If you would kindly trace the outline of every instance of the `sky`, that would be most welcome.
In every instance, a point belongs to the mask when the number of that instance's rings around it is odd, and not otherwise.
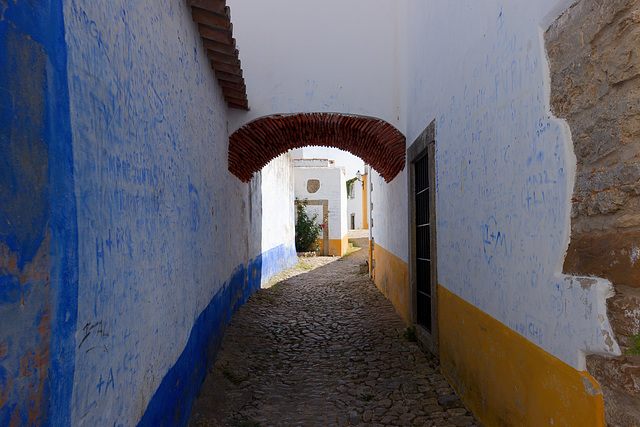
[[[320,158],[334,160],[336,166],[343,166],[346,170],[346,180],[355,177],[358,170],[362,173],[364,173],[364,162],[360,158],[355,156],[350,153],[335,148],[317,147],[303,147],[303,158]],[[298,154],[294,154],[294,158],[298,158]]]

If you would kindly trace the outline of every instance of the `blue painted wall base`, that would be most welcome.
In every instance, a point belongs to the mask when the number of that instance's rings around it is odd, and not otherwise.
[[[187,426],[191,413],[191,409],[206,375],[212,364],[221,344],[227,324],[236,310],[247,301],[252,293],[259,289],[264,277],[270,277],[297,263],[297,257],[294,246],[287,247],[281,245],[257,256],[246,266],[239,266],[231,277],[223,286],[196,320],[185,348],[175,365],[169,370],[149,403],[145,413],[138,426]]]
[[[286,269],[293,267],[298,263],[298,259],[294,244],[287,246],[283,244],[261,254],[262,261],[262,279],[261,283],[263,284],[267,282],[275,275]]]

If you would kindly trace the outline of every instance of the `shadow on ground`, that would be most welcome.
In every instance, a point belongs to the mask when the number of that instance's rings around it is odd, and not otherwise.
[[[298,274],[286,277],[269,288],[259,290],[237,311],[229,325],[214,367],[210,371],[192,412],[190,426],[326,425],[388,425],[469,426],[476,423],[439,370],[436,360],[426,357],[415,342],[411,341],[405,325],[389,302],[377,289],[366,274],[360,274],[360,264],[367,259],[367,250],[361,249],[344,258],[321,257],[308,264],[308,260],[300,260],[303,265],[319,264],[312,270],[298,266]],[[367,238],[355,242],[366,247]]]

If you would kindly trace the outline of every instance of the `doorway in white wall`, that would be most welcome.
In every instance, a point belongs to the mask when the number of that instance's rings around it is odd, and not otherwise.
[[[429,157],[427,153],[414,163],[415,182],[414,187],[415,219],[416,249],[416,271],[417,323],[429,332],[432,332],[431,311],[431,244],[430,246],[431,227],[429,209],[430,188],[429,183]]]
[[[435,165],[434,161],[435,149],[435,122],[432,122],[421,134],[407,150],[407,155],[410,167],[409,191],[410,197],[409,222],[410,226],[409,251],[411,255],[410,272],[410,278],[412,302],[412,320],[415,325],[416,335],[421,344],[433,354],[438,355],[437,293],[437,262],[435,215]]]

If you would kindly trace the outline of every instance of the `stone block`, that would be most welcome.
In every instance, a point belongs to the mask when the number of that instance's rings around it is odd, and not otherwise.
[[[640,235],[640,231],[634,229],[627,231],[618,231],[585,233],[578,237],[573,236],[569,245],[564,264],[564,271],[569,274],[582,275],[592,275],[607,278],[617,285],[625,285],[636,288],[640,287]]]
[[[640,163],[626,163],[618,166],[612,171],[615,175],[618,181],[622,184],[633,184],[640,180]]]
[[[616,20],[602,30],[593,41],[593,50],[599,54],[597,60],[600,62],[610,84],[617,84],[623,81],[628,80],[640,74],[640,46],[637,42],[640,37],[640,12],[636,8],[632,7],[622,12]]]
[[[627,348],[634,344],[631,339],[632,336],[640,332],[640,288],[636,288],[620,285],[616,287],[616,295],[607,300],[608,317],[613,330],[620,345]]]
[[[640,426],[640,399],[625,393],[619,392],[604,386],[602,387],[605,406],[605,419],[608,426],[613,427],[635,427]]]
[[[593,377],[597,379],[601,386],[604,385],[613,390],[621,391],[636,397],[640,399],[640,367],[625,357],[610,358],[597,355],[589,355],[587,358],[587,368]]]
[[[587,197],[583,203],[586,205],[586,212],[588,216],[600,214],[607,214],[615,212],[623,208],[629,196],[621,189],[617,188],[612,188],[599,192],[595,193],[591,196]]]

